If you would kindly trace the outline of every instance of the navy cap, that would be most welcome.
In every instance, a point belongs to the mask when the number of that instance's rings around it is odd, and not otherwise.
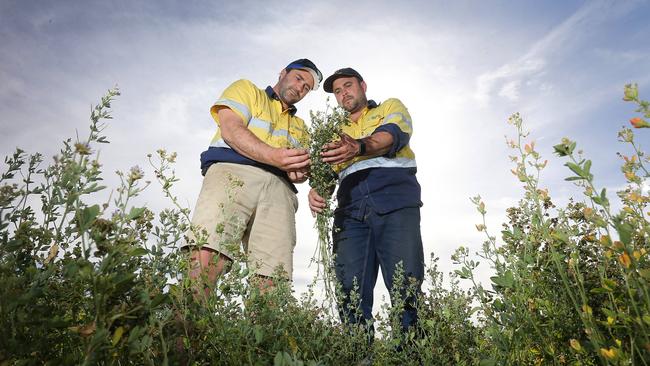
[[[285,70],[297,69],[301,69],[310,72],[314,80],[314,85],[312,90],[317,90],[319,85],[323,78],[322,74],[313,62],[306,58],[304,59],[299,59],[292,62],[286,66]]]
[[[362,76],[355,70],[351,68],[347,67],[348,68],[343,68],[336,71],[330,76],[325,80],[323,87],[325,92],[332,93],[333,91],[333,82],[337,79],[341,77],[356,77],[359,81],[359,82],[363,81]]]

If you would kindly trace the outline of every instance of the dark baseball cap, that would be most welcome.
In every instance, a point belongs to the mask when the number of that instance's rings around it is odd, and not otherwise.
[[[323,78],[322,74],[313,62],[306,58],[304,59],[299,59],[292,62],[286,66],[285,70],[290,71],[288,70],[295,69],[301,69],[310,72],[314,80],[314,86],[311,90],[317,90],[319,85]]]
[[[337,79],[341,77],[356,77],[359,81],[359,82],[363,81],[362,76],[355,70],[351,68],[347,67],[348,68],[343,68],[336,71],[330,76],[325,80],[323,87],[325,92],[329,93],[333,93],[333,82]]]

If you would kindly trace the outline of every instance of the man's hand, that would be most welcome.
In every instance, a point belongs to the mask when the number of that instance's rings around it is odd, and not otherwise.
[[[325,199],[318,194],[314,188],[312,188],[309,193],[308,196],[309,206],[313,216],[314,216],[318,213],[322,212],[325,207],[326,207],[326,203]]]
[[[308,167],[310,163],[308,150],[304,149],[289,149],[277,148],[272,151],[272,153],[269,158],[272,165],[284,171],[293,172],[303,170],[303,171]]]
[[[287,174],[291,182],[296,183],[302,183],[308,179],[308,170],[304,169],[296,171],[291,171],[287,172]]]
[[[321,154],[324,162],[332,164],[339,164],[350,160],[357,156],[360,150],[360,144],[353,138],[347,134],[341,132],[340,136],[341,138],[339,141],[327,144],[324,148],[325,151]]]

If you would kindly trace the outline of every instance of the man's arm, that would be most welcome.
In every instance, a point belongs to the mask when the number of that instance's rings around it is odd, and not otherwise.
[[[349,135],[343,133],[340,140],[325,146],[325,151],[322,153],[323,161],[332,164],[339,164],[350,160],[359,155],[360,151],[360,143]],[[389,152],[393,144],[393,136],[389,133],[384,131],[380,131],[361,139],[366,145],[364,156],[380,156]]]
[[[309,165],[309,155],[307,149],[285,149],[272,147],[262,141],[249,130],[245,126],[242,120],[238,115],[228,108],[223,107],[218,110],[219,123],[222,137],[226,143],[236,151],[246,157],[259,162],[276,167],[285,171],[295,171],[303,169]]]

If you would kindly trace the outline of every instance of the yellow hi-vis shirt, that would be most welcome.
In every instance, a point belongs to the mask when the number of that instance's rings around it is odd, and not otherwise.
[[[413,131],[411,118],[404,104],[399,99],[391,98],[373,108],[366,107],[357,122],[351,122],[342,128],[343,132],[356,139],[362,138],[370,135],[377,130],[381,131],[389,124],[394,124],[404,133],[411,136]],[[388,154],[381,156],[363,156],[357,157],[347,162],[336,165],[332,168],[339,174],[339,183],[347,176],[353,173],[364,169],[375,168],[416,168],[415,155],[407,143],[392,156]]]
[[[235,82],[228,87],[210,109],[211,114],[217,125],[217,131],[210,144],[211,147],[231,148],[222,138],[217,111],[220,107],[228,107],[239,116],[250,131],[262,141],[273,147],[280,148],[300,148],[307,145],[309,137],[307,128],[303,120],[295,115],[295,107],[283,109],[282,104],[270,87],[265,90],[260,89],[251,82],[243,79]]]

